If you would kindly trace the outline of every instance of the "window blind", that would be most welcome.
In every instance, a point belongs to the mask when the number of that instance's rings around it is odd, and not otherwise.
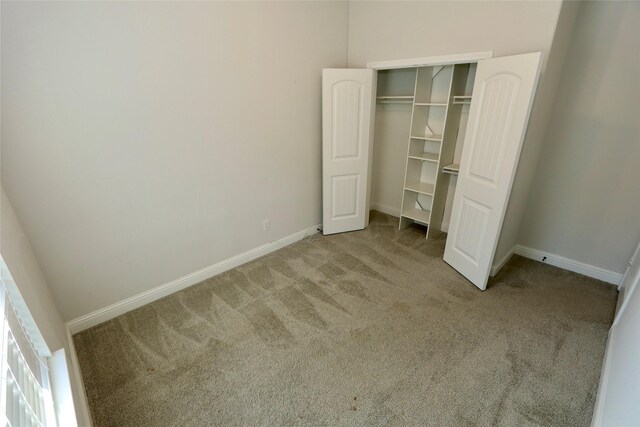
[[[48,427],[55,426],[55,419],[51,397],[48,368],[46,361],[47,351],[42,351],[42,338],[38,331],[34,331],[34,323],[29,313],[25,311],[24,303],[16,289],[9,289],[14,285],[2,260],[2,276],[0,276],[0,304],[1,340],[2,357],[0,361],[0,406],[3,410],[4,425],[12,427]],[[28,315],[28,320],[22,320]]]

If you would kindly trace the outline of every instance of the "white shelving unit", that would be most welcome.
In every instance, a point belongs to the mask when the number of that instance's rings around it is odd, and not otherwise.
[[[457,177],[475,77],[476,64],[465,63],[378,71],[376,134],[378,147],[386,158],[377,160],[390,179],[377,181],[375,190],[379,199],[395,199],[392,204],[385,205],[396,207],[400,204],[399,209],[387,210],[400,217],[399,227],[415,222],[427,227],[426,234],[427,238],[441,231],[447,231],[457,182]],[[400,145],[407,140],[406,152],[402,153]],[[404,164],[404,174],[392,172],[392,167],[400,171]]]
[[[471,99],[472,84],[475,68],[471,72],[469,64],[417,68],[415,76],[415,90],[412,98],[413,102],[400,219],[400,227],[411,221],[427,226],[427,237],[443,229],[443,223],[447,222],[459,167],[459,154],[461,150],[464,131],[459,130],[466,128],[466,119],[461,119],[468,111]]]
[[[406,221],[415,221],[423,225],[429,225],[431,218],[434,199],[437,189],[441,152],[443,143],[446,119],[449,108],[454,65],[426,67],[417,68],[415,84],[414,99],[408,146],[400,220],[399,226],[402,227]]]

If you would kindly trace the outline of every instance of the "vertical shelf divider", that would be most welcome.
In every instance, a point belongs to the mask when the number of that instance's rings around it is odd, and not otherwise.
[[[407,148],[407,163],[409,158],[411,147],[411,131],[413,128],[413,123],[416,105],[415,106],[416,101],[420,68],[416,68],[414,87],[414,94],[412,109],[410,127],[409,138]],[[406,192],[404,189],[404,185],[406,184],[407,176],[407,170],[408,162],[405,166],[405,172],[403,180],[402,198],[401,202],[399,220],[399,229],[402,229],[403,225],[403,212],[405,204],[405,198]]]
[[[462,109],[462,105],[454,105],[454,94],[463,93],[466,83],[469,68],[469,64],[456,64],[454,67],[450,84],[448,99],[447,112],[445,116],[445,122],[442,142],[440,149],[434,193],[429,226],[427,230],[427,238],[442,230],[441,229],[444,212],[451,176],[443,171],[443,167],[452,163],[454,155],[461,113]]]

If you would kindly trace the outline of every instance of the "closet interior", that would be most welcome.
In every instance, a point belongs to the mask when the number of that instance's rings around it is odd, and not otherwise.
[[[383,70],[378,71],[374,141],[374,157],[372,173],[371,207],[400,217],[399,228],[413,222],[426,227],[426,238],[433,236],[436,232],[447,231],[450,218],[475,77],[476,63]]]

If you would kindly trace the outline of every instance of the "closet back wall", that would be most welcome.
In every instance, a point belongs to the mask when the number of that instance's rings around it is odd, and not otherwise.
[[[70,320],[261,245],[279,239],[321,222],[321,68],[347,66],[347,4],[343,2],[68,2],[3,2],[1,6],[2,182],[27,233],[64,320]],[[262,219],[271,219],[271,231],[262,232]]]

